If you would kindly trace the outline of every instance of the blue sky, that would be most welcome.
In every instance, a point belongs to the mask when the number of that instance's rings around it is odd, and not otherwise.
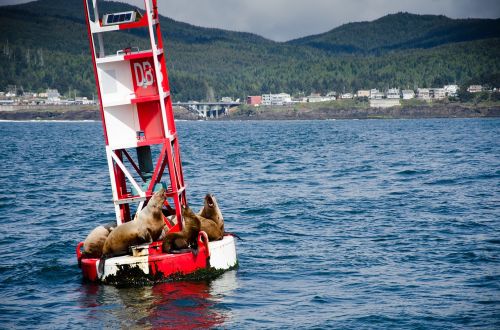
[[[177,20],[200,26],[255,33],[276,41],[284,41],[304,36],[325,32],[346,23],[373,20],[387,14],[403,11],[420,14],[441,14],[454,18],[500,18],[500,0],[352,0],[348,1],[344,0],[158,0],[161,14]],[[28,2],[27,0],[0,0],[0,5]],[[142,6],[144,0],[122,0],[129,3]]]

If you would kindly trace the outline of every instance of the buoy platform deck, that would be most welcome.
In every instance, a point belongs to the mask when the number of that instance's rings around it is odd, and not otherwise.
[[[93,282],[112,284],[132,284],[138,281],[159,282],[182,278],[200,271],[224,271],[237,267],[237,260],[235,240],[233,236],[227,234],[222,240],[209,242],[204,232],[200,232],[197,251],[189,249],[168,253],[162,253],[162,242],[156,242],[136,248],[134,252],[136,256],[130,255],[115,257],[103,260],[95,258],[83,258],[80,251],[81,245],[77,246],[77,255],[84,279]],[[104,262],[104,267],[99,263]]]

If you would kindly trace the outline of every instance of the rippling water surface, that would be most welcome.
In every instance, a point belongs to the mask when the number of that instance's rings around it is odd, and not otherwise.
[[[114,218],[108,175],[100,123],[0,123],[0,248],[0,328],[22,327],[37,328],[165,327],[274,328],[500,328],[500,120],[400,120],[283,122],[178,122],[189,203],[198,210],[205,193],[212,192],[218,197],[226,222],[226,230],[238,233],[245,241],[238,241],[240,268],[210,282],[168,283],[140,288],[118,288],[83,283],[75,258],[75,246],[93,228]]]

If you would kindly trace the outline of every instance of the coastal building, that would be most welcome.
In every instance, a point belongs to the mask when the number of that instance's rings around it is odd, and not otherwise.
[[[437,99],[437,100],[441,99],[445,99],[446,97],[446,92],[444,88],[433,88],[429,90],[430,94],[430,97],[433,99]]]
[[[467,90],[467,91],[471,93],[475,93],[482,92],[483,91],[483,87],[480,85],[470,85]]]
[[[412,99],[415,98],[415,92],[412,90],[402,90],[401,94],[403,99],[406,100]]]
[[[446,95],[450,97],[456,97],[458,94],[459,86],[455,84],[453,85],[445,85],[444,88]]]
[[[384,95],[385,94],[379,91],[377,90],[379,89],[371,89],[370,92],[370,99],[383,99]]]
[[[357,92],[357,96],[358,98],[365,97],[369,98],[370,96],[370,90],[358,90]]]
[[[425,88],[418,88],[417,91],[417,98],[423,100],[430,100],[430,93],[429,89]]]
[[[291,102],[291,97],[289,94],[285,93],[282,93],[278,94],[263,94],[262,97],[262,105],[281,105],[290,104]]]
[[[85,105],[94,104],[94,101],[92,100],[90,100],[86,97],[76,97],[74,103],[76,104],[80,104]]]
[[[308,102],[308,98],[304,96],[300,96],[302,97],[298,97],[292,98],[292,103],[306,103]]]
[[[262,96],[247,96],[246,104],[249,105],[257,106],[261,104],[262,104]]]
[[[386,94],[387,99],[399,99],[400,97],[400,90],[397,88],[391,88],[390,90],[389,88]]]
[[[23,97],[26,98],[33,99],[31,98],[36,98],[38,96],[37,93],[31,92],[24,92]]]
[[[327,93],[326,96],[323,97],[323,99],[325,102],[328,101],[335,101],[337,98],[337,93],[335,91],[331,91]]]
[[[233,97],[222,97],[221,100],[222,103],[230,103],[234,102],[232,98]]]
[[[271,105],[271,95],[273,94],[264,94],[261,96],[262,100],[262,105]]]
[[[17,94],[17,85],[8,85],[6,91],[6,97],[15,97]]]
[[[59,103],[60,101],[60,95],[57,89],[47,89],[47,101],[50,103]]]
[[[324,101],[323,97],[318,93],[310,93],[312,94],[307,97],[309,103],[313,103],[322,102]]]
[[[353,98],[353,94],[351,93],[345,93],[341,95],[341,98],[344,99],[351,99]]]

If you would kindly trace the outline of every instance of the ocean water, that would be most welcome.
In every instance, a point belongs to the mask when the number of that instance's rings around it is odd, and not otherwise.
[[[204,194],[210,191],[218,197],[226,222],[226,230],[238,233],[244,240],[238,242],[239,268],[211,281],[168,283],[137,288],[123,288],[83,283],[75,255],[75,246],[97,225],[112,220],[114,216],[100,123],[0,122],[0,328],[335,328],[500,329],[500,119],[441,119],[437,120],[397,120],[266,122],[177,122],[190,204],[197,209],[201,206]]]

